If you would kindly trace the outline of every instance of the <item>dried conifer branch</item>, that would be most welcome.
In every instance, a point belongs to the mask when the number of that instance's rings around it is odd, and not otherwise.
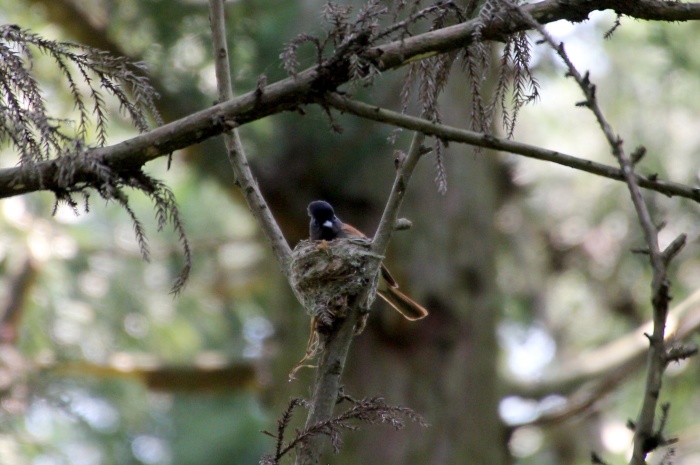
[[[72,198],[76,194],[82,194],[87,212],[89,191],[94,190],[106,200],[113,200],[124,209],[132,221],[136,238],[144,259],[149,260],[149,251],[144,228],[132,209],[123,188],[129,187],[140,191],[150,197],[154,204],[159,231],[167,224],[172,224],[180,239],[185,257],[185,264],[171,289],[174,294],[178,294],[186,282],[191,266],[191,250],[172,192],[162,183],[144,174],[139,166],[117,171],[90,148],[91,143],[85,139],[91,125],[95,127],[96,137],[93,145],[104,146],[107,139],[108,109],[103,94],[108,94],[118,99],[120,110],[140,132],[147,132],[149,113],[160,125],[162,122],[154,104],[157,94],[143,74],[144,65],[131,63],[126,59],[77,44],[51,41],[13,25],[5,25],[0,28],[0,140],[9,141],[19,153],[19,173],[29,176],[43,189],[51,190],[56,196],[55,206],[63,202],[79,214],[78,203]],[[40,87],[32,73],[36,50],[51,58],[64,78],[78,115],[77,122],[49,116]],[[49,164],[53,169],[52,176],[46,178],[41,166]],[[13,181],[22,185],[22,175]]]
[[[468,78],[470,105],[471,103],[470,129],[484,133],[489,133],[493,115],[489,110],[484,93],[483,85],[484,79],[489,73],[491,65],[490,46],[485,39],[484,32],[487,23],[496,17],[493,13],[494,8],[493,0],[485,0],[476,17],[477,23],[473,35],[473,40],[463,49],[463,68]]]
[[[277,465],[282,457],[296,448],[302,448],[315,438],[326,437],[330,439],[336,454],[342,445],[342,439],[341,434],[343,430],[356,430],[355,421],[373,425],[378,424],[388,424],[397,430],[404,429],[407,420],[414,422],[424,427],[428,425],[424,419],[410,408],[390,405],[381,397],[375,397],[354,401],[351,407],[344,412],[332,418],[309,425],[302,430],[297,432],[296,436],[288,443],[284,444],[284,433],[289,423],[293,409],[300,405],[307,407],[305,401],[298,399],[293,399],[279,421],[277,434],[265,433],[277,440],[275,454],[264,456],[261,461],[261,465]]]
[[[585,97],[585,105],[593,113],[611,148],[612,154],[617,160],[628,188],[641,226],[643,231],[653,273],[652,281],[653,333],[648,336],[650,346],[649,351],[645,392],[640,412],[635,427],[633,454],[629,465],[646,465],[646,455],[660,446],[668,444],[660,439],[668,408],[664,408],[660,430],[654,430],[654,421],[662,384],[662,377],[667,364],[667,354],[665,342],[665,328],[668,312],[670,282],[667,277],[667,263],[671,255],[675,255],[685,242],[685,236],[680,236],[674,243],[673,251],[666,254],[659,249],[657,228],[651,217],[634,174],[634,164],[625,151],[622,139],[614,132],[598,104],[595,85],[590,82],[588,73],[582,75],[568,57],[563,44],[557,44],[541,24],[521,8],[508,0],[501,0],[511,11],[522,16],[558,54],[567,67],[568,71],[567,76],[572,77],[580,87]]]
[[[289,266],[291,255],[291,250],[268,206],[250,169],[247,158],[238,133],[232,120],[230,131],[224,133],[224,139],[228,156],[234,173],[236,185],[240,188],[250,209],[261,225],[263,231],[271,245],[272,250],[285,276],[289,277]],[[210,0],[210,17],[212,32],[219,100],[225,102],[234,98],[230,73],[231,66],[229,62],[226,36],[224,0]]]
[[[29,164],[72,153],[81,147],[90,145],[85,137],[91,124],[95,126],[97,146],[106,145],[108,110],[103,93],[116,97],[121,109],[140,132],[149,130],[147,119],[149,113],[158,123],[162,123],[154,104],[157,94],[144,75],[144,66],[82,45],[48,40],[13,25],[0,26],[0,105],[3,117],[0,122],[0,139],[8,141],[18,150],[21,164]],[[52,59],[65,80],[78,115],[78,122],[50,117],[39,84],[31,73],[36,59],[33,50],[37,50]],[[79,80],[87,89],[87,96],[79,85]]]
[[[354,19],[351,18],[352,7],[329,1],[323,6],[322,17],[329,26],[322,38],[304,33],[300,34],[287,44],[280,56],[283,66],[292,77],[296,77],[299,64],[297,57],[297,49],[304,43],[312,44],[315,48],[317,64],[320,71],[342,67],[347,72],[350,92],[359,85],[370,85],[373,78],[380,73],[375,55],[366,53],[381,40],[396,39],[411,36],[410,27],[433,17],[432,30],[443,27],[448,16],[453,17],[459,22],[464,21],[459,9],[452,1],[441,2],[413,13],[401,21],[397,21],[382,30],[380,25],[389,15],[389,10],[381,0],[370,0],[359,9]]]
[[[280,459],[296,446],[298,442],[292,441],[286,445],[284,439],[286,430],[292,418],[293,411],[299,406],[308,407],[308,402],[301,398],[294,398],[289,403],[282,415],[278,420],[277,425],[277,430],[276,435],[267,431],[263,431],[263,433],[275,439],[275,453],[272,455],[265,455],[261,458],[260,465],[275,465],[279,464]]]
[[[499,77],[492,101],[489,104],[488,112],[493,115],[496,107],[500,109],[502,120],[502,126],[506,129],[507,138],[512,139],[520,110],[524,105],[536,101],[539,97],[539,85],[531,71],[529,65],[531,57],[529,41],[525,32],[509,35],[505,42],[501,58],[501,66],[499,72]],[[508,80],[509,74],[512,74],[511,85],[512,110],[506,103]]]
[[[417,81],[417,98],[421,106],[421,113],[424,118],[439,124],[442,120],[438,103],[438,99],[447,84],[452,66],[458,56],[457,50],[429,57],[411,63],[405,77],[401,92],[402,113],[406,113],[414,85]],[[430,14],[435,14],[429,30],[433,31],[444,28],[450,20],[462,22],[466,19],[461,10],[453,2],[445,2],[444,4],[440,3],[412,14],[409,18],[423,18]],[[443,154],[445,141],[439,138],[435,138],[433,148],[435,154],[436,180],[439,192],[444,194],[447,189],[447,177]],[[405,36],[410,36],[407,24],[399,24]],[[419,2],[415,2],[414,8],[418,7]]]
[[[465,21],[461,11],[453,1],[443,1],[427,7],[419,11],[411,12],[407,18],[399,21],[397,16],[399,11],[394,15],[393,24],[377,34],[377,39],[381,39],[392,36],[396,31],[402,31],[401,38],[412,35],[409,30],[410,26],[416,23],[420,20],[425,19],[433,15],[438,19],[442,18],[450,11],[457,17],[459,22]],[[418,1],[414,5],[418,7]],[[432,28],[434,31],[436,28]]]
[[[168,223],[172,225],[178,236],[184,255],[185,262],[171,289],[171,293],[177,296],[182,290],[186,284],[192,267],[192,249],[173,193],[166,184],[142,172],[138,172],[131,178],[131,185],[150,197],[155,207],[157,224],[160,232]],[[140,224],[129,208],[136,234],[144,254],[145,237]]]

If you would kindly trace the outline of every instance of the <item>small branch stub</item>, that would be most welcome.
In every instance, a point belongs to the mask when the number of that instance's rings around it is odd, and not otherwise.
[[[413,225],[411,221],[406,218],[399,218],[395,221],[394,228],[397,231],[401,231],[411,229]]]

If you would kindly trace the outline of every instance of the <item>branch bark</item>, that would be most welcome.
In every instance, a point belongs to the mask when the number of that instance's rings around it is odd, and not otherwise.
[[[354,100],[336,93],[329,93],[318,99],[320,103],[357,116],[379,122],[420,132],[446,140],[506,152],[561,165],[618,181],[625,181],[620,168],[583,159],[559,152],[507,139],[498,138],[491,135],[467,130],[433,122]],[[658,192],[670,197],[677,196],[700,202],[700,189],[669,181],[660,180],[657,176],[645,176],[634,173],[636,182],[641,187]]]
[[[236,127],[224,133],[224,140],[228,157],[234,173],[236,185],[240,188],[250,209],[260,224],[282,271],[288,279],[291,254],[291,250],[271,212],[264,198],[252,173]],[[224,0],[210,0],[210,18],[212,33],[219,101],[228,101],[234,98],[231,80],[225,21]]]
[[[115,145],[92,150],[85,155],[78,155],[20,167],[0,170],[0,199],[42,190],[58,190],[92,181],[92,175],[81,160],[83,156],[97,157],[117,171],[124,172],[139,168],[147,162],[231,130],[236,127],[274,114],[296,109],[314,101],[319,92],[332,91],[350,79],[349,70],[340,68],[330,73],[320,64],[291,77],[226,101]],[[621,14],[640,19],[667,21],[683,21],[700,19],[700,3],[691,3],[621,0],[574,0],[563,2],[556,0],[548,0],[526,5],[521,9],[541,24],[560,20],[583,21],[591,11],[612,9]],[[479,25],[479,20],[475,19],[460,24],[371,48],[366,51],[367,56],[376,60],[379,72],[400,67],[416,59],[461,48],[470,44]],[[493,17],[479,31],[484,40],[497,40],[507,34],[532,28],[527,21],[508,18]],[[58,175],[62,173],[73,172],[72,179],[67,183]]]
[[[339,395],[340,383],[349,350],[355,331],[355,323],[360,319],[360,303],[364,298],[356,296],[355,300],[350,306],[347,316],[330,335],[324,336],[323,347],[318,367],[308,414],[305,426],[307,430],[315,425],[331,418]],[[315,435],[298,447],[296,465],[318,465],[327,439],[323,436]]]
[[[355,297],[351,305],[347,316],[331,334],[324,336],[322,356],[318,368],[309,412],[305,426],[307,430],[316,424],[329,420],[332,416],[339,392],[340,382],[356,325],[365,309],[360,308],[361,303],[367,301],[365,293]],[[372,252],[379,256],[384,256],[390,240],[406,188],[416,165],[423,153],[422,144],[425,137],[422,133],[415,133],[408,154],[397,169],[396,177],[381,220],[372,242]],[[325,439],[323,436],[314,436],[299,448],[296,465],[319,465]],[[381,262],[377,261],[373,270],[368,270],[368,275],[378,274]]]
[[[598,103],[595,86],[590,82],[588,74],[581,74],[567,55],[563,44],[557,44],[540,23],[522,8],[507,0],[503,0],[513,12],[519,13],[543,38],[558,54],[568,69],[568,76],[574,79],[584,95],[586,105],[594,115],[610,146],[612,154],[617,160],[626,183],[643,232],[653,273],[651,287],[651,300],[653,311],[653,331],[651,335],[645,333],[649,343],[646,384],[641,408],[635,426],[633,453],[629,465],[646,465],[647,454],[665,443],[661,429],[655,431],[654,422],[662,385],[663,375],[668,362],[665,340],[665,331],[670,295],[670,283],[667,277],[667,266],[671,257],[676,255],[685,242],[685,235],[679,236],[673,243],[674,251],[660,251],[658,240],[658,230],[653,221],[636,179],[633,163],[625,151],[622,139],[616,134],[604,115]]]

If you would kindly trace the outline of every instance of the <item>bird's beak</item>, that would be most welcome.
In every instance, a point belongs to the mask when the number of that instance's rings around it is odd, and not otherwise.
[[[323,227],[332,228],[333,224],[330,220],[328,220],[322,224]]]

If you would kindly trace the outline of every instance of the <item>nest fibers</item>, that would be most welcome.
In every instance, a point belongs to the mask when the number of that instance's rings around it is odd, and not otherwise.
[[[360,292],[369,288],[364,302],[360,302],[361,308],[368,309],[375,297],[378,283],[378,263],[384,258],[370,251],[371,240],[364,238],[354,237],[329,241],[301,241],[295,248],[292,255],[291,270],[291,281],[297,295],[309,314],[317,318],[319,323],[325,326],[331,326],[336,319],[345,317],[350,303]],[[374,269],[374,273],[370,274],[369,269]]]

